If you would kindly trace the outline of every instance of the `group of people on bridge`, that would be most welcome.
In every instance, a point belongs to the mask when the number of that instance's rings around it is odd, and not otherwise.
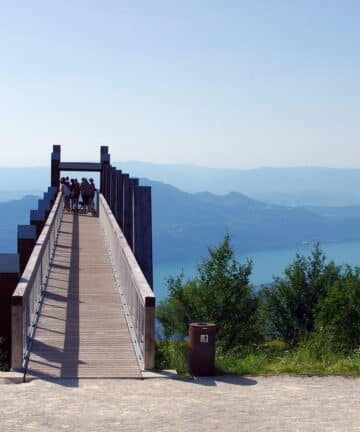
[[[94,200],[96,189],[95,184],[93,178],[85,179],[87,178],[83,177],[80,184],[77,179],[69,179],[69,177],[62,177],[60,180],[60,187],[59,189],[62,194],[64,205],[64,210],[69,212],[71,211],[76,212],[80,211],[87,212],[95,212]],[[81,194],[81,200],[79,199]]]

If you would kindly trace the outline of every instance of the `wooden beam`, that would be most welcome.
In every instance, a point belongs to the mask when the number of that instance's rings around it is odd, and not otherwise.
[[[101,163],[89,162],[60,162],[59,167],[60,171],[70,171],[89,172],[100,172],[102,167]]]
[[[37,238],[39,237],[43,227],[44,227],[46,219],[46,216],[45,211],[41,210],[31,210],[30,213],[30,224],[35,226],[36,228],[36,234]]]
[[[29,258],[35,245],[37,237],[36,229],[36,225],[18,225],[17,236],[17,249],[19,256],[20,275],[22,274],[25,268]]]
[[[124,175],[120,169],[116,173],[117,178],[116,189],[117,198],[115,216],[118,223],[121,229],[123,229],[123,220],[124,198]]]
[[[61,156],[61,146],[59,145],[53,145],[53,151],[51,154],[51,186],[56,187],[58,187],[59,183],[60,175],[60,170],[59,168]]]
[[[115,214],[117,198],[117,180],[116,169],[115,167],[111,167],[110,174],[110,207],[113,213]]]
[[[0,254],[0,337],[4,339],[4,342],[2,348],[6,356],[6,360],[9,365],[11,360],[10,356],[11,350],[11,318],[12,296],[19,280],[19,254]]]
[[[153,264],[152,241],[152,219],[151,196],[151,187],[147,186],[139,186],[134,189],[134,254],[140,266],[149,285],[153,290]]]
[[[131,249],[133,249],[134,243],[134,188],[139,185],[139,180],[126,177],[125,176],[124,191],[124,234],[126,238]]]

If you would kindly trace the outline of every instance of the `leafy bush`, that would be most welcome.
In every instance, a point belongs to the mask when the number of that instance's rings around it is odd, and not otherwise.
[[[262,289],[256,296],[249,281],[252,267],[251,261],[244,264],[237,262],[230,244],[230,239],[228,235],[217,248],[209,248],[209,257],[202,262],[198,269],[198,276],[185,282],[183,275],[168,280],[169,297],[160,304],[157,311],[157,316],[163,327],[164,336],[171,339],[158,342],[156,352],[156,367],[175,369],[182,375],[188,374],[187,366],[188,348],[184,340],[188,333],[188,325],[192,322],[213,322],[217,324],[217,344],[216,367],[219,373],[275,374],[279,373],[338,374],[360,374],[360,268],[340,267],[331,262],[327,264],[325,255],[317,244],[308,258],[297,254],[293,263],[286,268],[282,277],[275,278],[273,285]]]
[[[185,282],[182,275],[168,280],[169,296],[157,307],[157,317],[162,325],[165,337],[183,339],[188,333],[188,325],[192,322],[214,322],[217,326],[217,344],[225,351],[231,348],[247,345],[260,340],[261,336],[258,317],[258,300],[249,282],[252,266],[251,261],[241,265],[236,259],[234,251],[230,246],[230,237],[226,236],[218,248],[209,248],[209,259],[204,259],[198,268],[198,276],[191,280]]]
[[[284,276],[275,278],[271,287],[264,288],[260,294],[262,305],[264,327],[271,336],[280,337],[291,345],[296,345],[299,341],[303,340],[313,331],[314,327],[316,309],[319,301],[325,296],[327,286],[332,284],[340,278],[341,269],[332,262],[325,264],[325,256],[318,243],[314,248],[310,257],[306,258],[300,255],[296,255],[295,261],[284,270]]]
[[[186,342],[161,340],[156,342],[155,362],[155,369],[175,369],[179,375],[186,375],[188,372],[188,347]]]
[[[334,352],[351,351],[360,347],[360,269],[347,267],[345,272],[340,279],[328,287],[327,294],[319,304],[316,317],[316,327],[317,331],[316,336],[321,346],[328,346],[328,349]]]

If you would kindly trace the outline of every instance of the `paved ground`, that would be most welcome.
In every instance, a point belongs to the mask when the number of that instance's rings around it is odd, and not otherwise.
[[[78,381],[64,380],[53,382],[37,380],[22,384],[16,384],[2,374],[0,378],[0,431],[97,431],[242,431],[360,431],[360,379],[349,379],[338,377],[320,378],[266,377],[248,378],[205,378],[189,381],[165,378],[149,378],[142,380],[119,379],[95,380],[86,379]]]

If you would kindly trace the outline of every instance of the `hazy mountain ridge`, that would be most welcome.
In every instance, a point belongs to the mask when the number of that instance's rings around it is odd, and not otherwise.
[[[170,261],[196,258],[200,255],[205,255],[207,246],[217,244],[226,233],[231,233],[236,251],[241,252],[292,247],[308,242],[318,241],[325,242],[355,241],[360,239],[360,234],[357,229],[360,222],[360,216],[353,218],[351,223],[341,215],[328,217],[310,208],[272,205],[251,199],[241,194],[235,193],[219,196],[208,193],[190,194],[179,190],[172,186],[146,179],[141,179],[141,184],[152,185],[154,247],[155,257],[160,261]]]
[[[199,166],[172,164],[158,164],[134,161],[112,163],[117,167],[128,173],[133,177],[144,177],[172,185],[184,191],[192,193],[208,192],[221,195],[233,192],[237,192],[257,200],[269,203],[290,206],[345,206],[360,205],[360,169],[346,169],[311,167],[281,168],[260,168],[247,170],[211,168]],[[4,192],[14,192],[13,197],[19,197],[23,194],[34,193],[45,190],[50,180],[50,169],[46,167],[27,167],[23,168],[0,168],[0,195],[0,199],[4,199]]]
[[[207,191],[217,194],[225,194],[231,192],[239,192],[260,201],[295,206],[307,205],[322,206],[333,206],[360,205],[360,169],[349,169],[310,167],[278,168],[260,168],[247,170],[211,168],[201,166],[156,164],[134,161],[114,163],[120,168],[134,176],[144,177],[174,185],[182,190],[193,193]]]
[[[238,252],[243,252],[296,247],[307,242],[319,241],[324,242],[343,242],[360,240],[360,206],[342,207],[298,207],[274,205],[252,199],[242,194],[233,192],[225,195],[216,195],[208,192],[188,193],[168,184],[142,178],[139,184],[152,185],[154,255],[157,262],[174,262],[180,260],[192,260],[206,254],[207,247],[221,241],[226,233],[231,234],[234,246]],[[16,248],[16,224],[29,223],[29,210],[37,207],[37,197],[25,197],[20,200],[0,203],[0,252],[13,252]]]

